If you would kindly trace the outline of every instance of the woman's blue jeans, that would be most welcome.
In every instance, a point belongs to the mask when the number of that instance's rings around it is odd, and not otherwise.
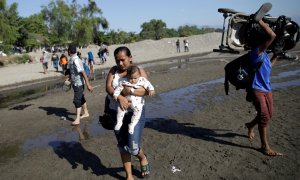
[[[143,108],[143,112],[141,117],[139,121],[135,127],[133,135],[128,132],[128,124],[130,123],[133,113],[131,112],[126,113],[123,120],[123,124],[120,130],[114,132],[117,139],[118,145],[120,152],[126,152],[132,155],[137,155],[139,152],[141,148],[141,140],[142,132],[144,128],[145,124],[145,112]],[[109,109],[109,113],[114,123],[115,125],[117,121],[117,113],[115,110]]]

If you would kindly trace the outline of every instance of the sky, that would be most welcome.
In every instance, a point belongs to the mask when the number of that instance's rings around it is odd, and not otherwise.
[[[277,17],[281,15],[285,15],[292,18],[292,20],[296,22],[300,25],[300,11],[299,13],[300,4],[300,0],[271,0],[267,1],[261,0],[122,0],[95,0],[96,4],[103,12],[102,16],[108,20],[109,24],[109,30],[121,30],[127,32],[132,32],[139,33],[141,30],[140,25],[153,19],[159,19],[166,23],[167,27],[176,29],[180,26],[189,25],[189,26],[194,25],[200,27],[207,26],[215,28],[222,28],[223,22],[223,14],[218,12],[218,8],[229,8],[249,14],[256,12],[261,5],[266,2],[271,2],[273,6],[269,13],[272,16]],[[22,0],[6,0],[8,6],[14,2],[18,3],[18,12],[21,17],[27,17],[33,14],[40,12],[42,5],[47,6],[51,0],[36,0],[32,1]],[[88,0],[77,0],[78,3],[87,5]],[[65,2],[70,3],[73,1],[71,0],[65,0]]]

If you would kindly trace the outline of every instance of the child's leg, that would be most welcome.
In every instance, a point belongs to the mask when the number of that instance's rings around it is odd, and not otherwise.
[[[116,124],[114,128],[114,130],[120,130],[121,127],[123,123],[123,119],[126,112],[125,110],[123,111],[120,106],[118,106],[117,115],[117,120]]]
[[[133,134],[134,133],[134,129],[136,125],[140,119],[142,113],[143,107],[143,105],[141,104],[137,105],[133,105],[133,103],[131,104],[131,108],[133,111],[133,115],[131,119],[131,121],[128,126],[128,130],[130,134]]]

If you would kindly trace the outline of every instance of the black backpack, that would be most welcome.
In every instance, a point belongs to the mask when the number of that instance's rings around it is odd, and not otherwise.
[[[225,67],[225,77],[224,86],[226,95],[228,95],[229,89],[229,81],[234,87],[235,85],[236,90],[243,89],[249,89],[251,88],[254,76],[254,73],[258,70],[262,63],[262,61],[259,62],[255,67],[251,67],[250,62],[249,52],[228,63]]]

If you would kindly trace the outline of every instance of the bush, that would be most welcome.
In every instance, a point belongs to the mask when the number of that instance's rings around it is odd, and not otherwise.
[[[29,62],[30,56],[27,54],[23,54],[25,55],[17,56],[16,57],[16,62],[14,63],[20,64],[24,64],[28,62]]]
[[[31,57],[27,54],[22,54],[24,55],[10,55],[5,57],[1,56],[0,57],[0,67],[6,66],[8,64],[24,64],[30,62]]]
[[[5,54],[6,52],[6,54],[14,47],[12,45],[4,45],[1,47]]]
[[[8,65],[9,60],[8,62],[8,57],[6,56],[0,56],[0,67],[4,67],[7,63]]]

